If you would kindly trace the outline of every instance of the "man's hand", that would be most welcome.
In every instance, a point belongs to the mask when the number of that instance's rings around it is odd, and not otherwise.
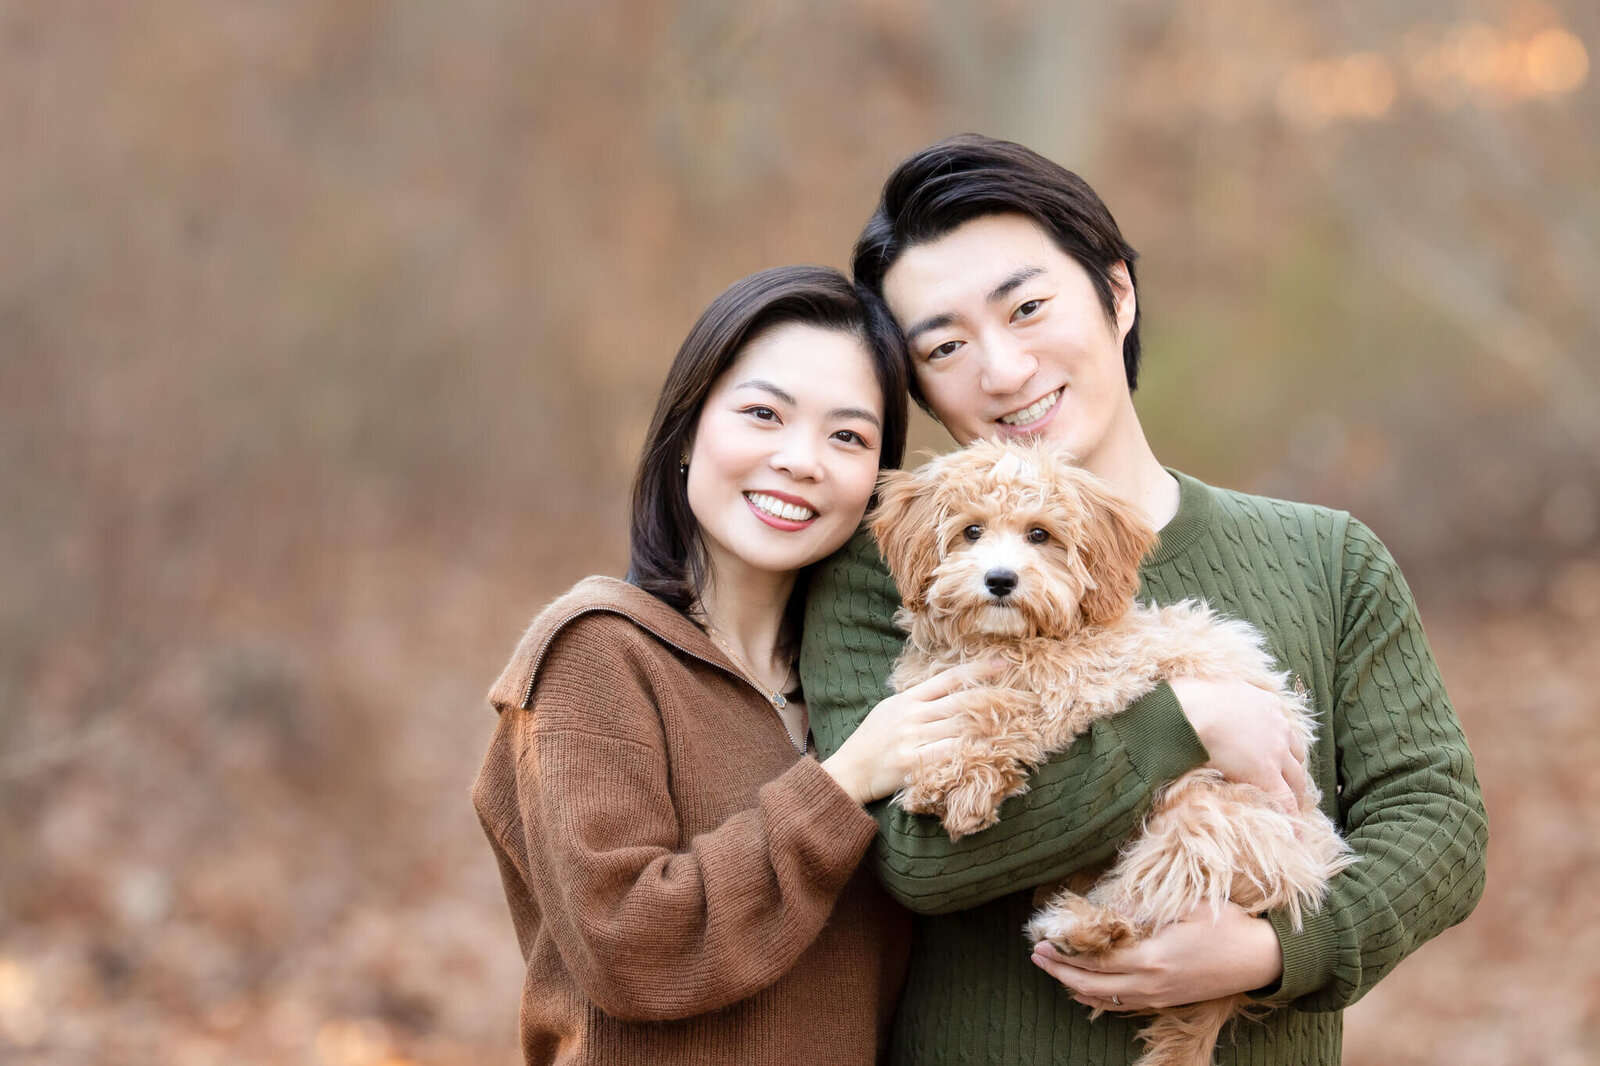
[[[1045,940],[1035,945],[1031,961],[1064,985],[1079,1003],[1105,1011],[1125,1011],[1193,1003],[1253,991],[1278,981],[1282,975],[1282,954],[1275,930],[1265,918],[1254,917],[1230,902],[1214,920],[1209,907],[1202,907],[1144,942],[1095,958],[1064,956]]]
[[[1274,694],[1239,680],[1206,680],[1180,676],[1169,683],[1189,721],[1211,758],[1207,765],[1222,772],[1227,779],[1256,786],[1266,792],[1286,814],[1298,810],[1298,798],[1308,786],[1303,763],[1306,753]]]

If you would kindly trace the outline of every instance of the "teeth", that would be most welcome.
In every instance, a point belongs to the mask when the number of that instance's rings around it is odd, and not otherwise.
[[[760,510],[773,516],[793,521],[806,521],[814,517],[816,512],[802,506],[791,504],[763,493],[746,493],[747,498]]]
[[[1013,426],[1024,426],[1036,421],[1052,408],[1061,396],[1059,389],[1026,408],[1001,417],[998,421]]]

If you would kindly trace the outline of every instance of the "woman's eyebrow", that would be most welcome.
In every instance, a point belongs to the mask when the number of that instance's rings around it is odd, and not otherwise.
[[[792,406],[797,404],[796,399],[789,393],[773,383],[759,379],[753,379],[739,384],[736,388],[754,388],[767,392],[779,400]]]
[[[775,384],[761,379],[753,379],[739,384],[736,388],[754,388],[769,393],[777,399],[791,406],[798,406],[798,402],[793,395]],[[829,411],[829,419],[857,419],[869,422],[876,427],[881,428],[881,422],[878,416],[868,409],[853,407],[839,407]]]
[[[837,419],[857,419],[871,423],[875,427],[881,429],[881,422],[877,415],[866,409],[850,407],[832,409],[829,413],[830,420]]]

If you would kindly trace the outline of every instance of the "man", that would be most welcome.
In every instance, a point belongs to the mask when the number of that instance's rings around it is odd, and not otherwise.
[[[1250,688],[1176,679],[1092,730],[1032,775],[1029,792],[1004,804],[999,825],[952,844],[937,821],[883,806],[874,861],[886,887],[919,915],[911,971],[895,1031],[895,1061],[917,1064],[987,1062],[1125,1063],[1138,1058],[1140,1019],[1120,1012],[1249,992],[1278,1011],[1223,1032],[1219,1062],[1338,1063],[1342,1011],[1426,939],[1467,917],[1483,889],[1486,821],[1469,753],[1399,570],[1377,539],[1349,514],[1215,489],[1159,464],[1131,403],[1140,359],[1134,255],[1102,201],[1082,179],[1017,144],[962,136],[914,154],[893,173],[854,253],[856,280],[885,299],[905,335],[915,397],[962,443],[994,435],[1038,435],[1061,445],[1145,512],[1162,537],[1141,571],[1141,597],[1163,604],[1192,596],[1261,628],[1276,659],[1307,686],[1319,716],[1319,737],[1311,753],[1294,752],[1275,712]],[[1324,907],[1296,930],[1285,914],[1197,913],[1145,942],[1091,964],[1020,940],[1035,886],[1104,862],[1136,827],[1156,788],[1202,763],[1286,797],[1300,772],[1299,755],[1360,860],[1334,880]],[[826,757],[880,699],[903,637],[890,622],[898,599],[874,545],[863,532],[812,576],[801,667],[819,752]]]

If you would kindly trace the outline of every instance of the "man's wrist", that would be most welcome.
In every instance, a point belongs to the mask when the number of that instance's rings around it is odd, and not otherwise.
[[[1122,743],[1130,762],[1148,784],[1156,787],[1208,763],[1209,753],[1189,721],[1171,686],[1163,681],[1153,690],[1107,721]]]

